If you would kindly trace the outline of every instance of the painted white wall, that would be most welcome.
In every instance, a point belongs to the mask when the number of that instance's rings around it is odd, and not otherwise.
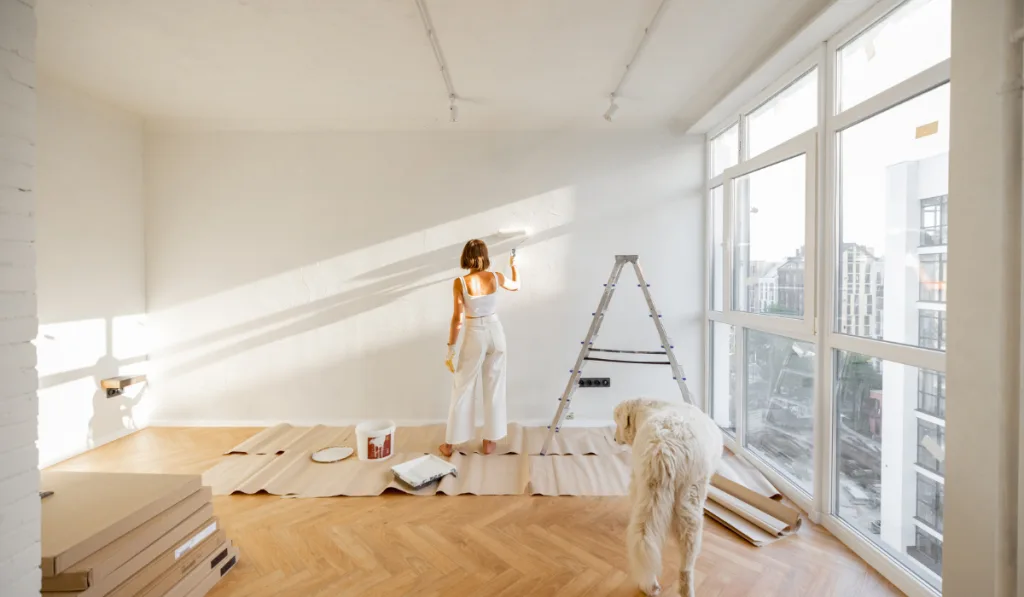
[[[32,0],[0,0],[0,165],[0,379],[5,380],[0,386],[0,594],[12,597],[40,595],[40,512],[37,437],[37,393],[36,354],[31,343],[37,328],[36,310],[35,241],[36,97],[35,54],[36,26]]]
[[[949,168],[949,235],[948,288],[947,408],[943,594],[983,597],[1021,596],[1024,586],[1018,578],[1018,523],[1018,506],[1021,327],[1021,93],[1008,91],[1021,72],[1020,47],[1007,42],[1024,17],[1024,3],[1019,0],[952,0],[951,114]]]
[[[703,151],[701,138],[674,137],[664,132],[598,133],[322,133],[318,134],[161,132],[148,135],[145,154],[148,318],[153,341],[151,383],[156,400],[153,424],[329,423],[385,416],[401,421],[441,421],[447,414],[451,377],[443,364],[451,306],[451,285],[463,243],[476,236],[490,241],[494,266],[505,269],[512,242],[494,238],[501,229],[531,227],[533,235],[519,251],[524,290],[503,295],[500,311],[509,342],[509,414],[512,421],[546,421],[553,413],[617,253],[638,253],[693,390],[700,388],[703,245],[701,240]],[[585,374],[612,377],[612,389],[580,389],[573,404],[577,420],[609,420],[616,401],[640,394],[679,399],[667,367],[590,364]],[[660,345],[632,273],[625,273],[598,346],[655,350]]]
[[[142,366],[145,301],[143,210],[143,127],[141,118],[83,94],[49,77],[38,77],[37,255],[39,334],[37,341],[39,380],[39,459],[43,467],[123,436],[138,428],[132,413],[140,387],[132,387],[124,396],[108,399],[98,382]]]

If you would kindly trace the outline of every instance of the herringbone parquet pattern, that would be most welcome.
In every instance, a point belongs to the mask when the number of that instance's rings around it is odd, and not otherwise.
[[[371,498],[285,499],[265,495],[216,497],[215,507],[230,537],[241,550],[241,563],[211,592],[211,597],[465,596],[469,597],[556,596],[633,596],[639,594],[628,577],[623,537],[629,509],[626,498],[577,498],[441,496],[417,497],[390,494]],[[750,546],[713,521],[706,520],[703,551],[698,562],[698,596],[843,596],[870,597],[901,594],[820,527],[806,524],[798,535],[761,549]],[[257,431],[250,429],[149,429],[59,465],[61,469],[136,472],[200,473],[218,461],[221,453]],[[664,594],[674,594],[677,552],[671,542],[665,551]]]

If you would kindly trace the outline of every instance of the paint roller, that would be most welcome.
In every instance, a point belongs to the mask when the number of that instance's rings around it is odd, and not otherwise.
[[[498,233],[500,237],[507,238],[519,238],[518,242],[511,248],[511,254],[514,258],[516,254],[516,250],[529,238],[530,230],[526,228],[509,228],[507,229],[499,229]]]

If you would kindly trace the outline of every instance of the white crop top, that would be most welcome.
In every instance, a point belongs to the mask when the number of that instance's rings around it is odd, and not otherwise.
[[[472,318],[484,317],[496,314],[497,299],[497,295],[500,288],[498,281],[497,274],[492,272],[495,279],[495,291],[485,295],[470,295],[468,291],[468,286],[464,277],[461,278],[463,290],[465,310],[466,316]]]

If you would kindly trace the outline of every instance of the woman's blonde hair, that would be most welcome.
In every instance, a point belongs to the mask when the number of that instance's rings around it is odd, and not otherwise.
[[[478,270],[485,270],[490,267],[490,263],[487,245],[481,240],[475,239],[469,241],[465,246],[461,255],[460,264],[463,269]]]

